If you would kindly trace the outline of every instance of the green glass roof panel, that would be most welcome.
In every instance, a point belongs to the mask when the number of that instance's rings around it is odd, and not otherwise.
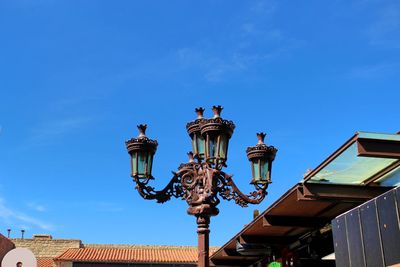
[[[396,161],[396,159],[366,157],[357,157],[357,143],[355,142],[351,145],[334,159],[330,162],[322,169],[311,177],[307,182],[342,184],[350,184],[355,185],[360,184],[367,179],[389,165]],[[387,136],[393,137],[391,136],[393,135],[369,133],[361,132],[363,133],[359,133],[359,137],[367,138],[382,139],[388,140]]]
[[[400,141],[400,134],[388,134],[380,133],[362,132],[358,132],[358,138],[374,139],[381,140],[387,140],[396,141]]]
[[[397,168],[391,171],[376,181],[376,182],[382,186],[400,186],[400,167],[397,167]]]

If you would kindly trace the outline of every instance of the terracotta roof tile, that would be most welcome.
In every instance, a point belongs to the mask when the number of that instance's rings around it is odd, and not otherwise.
[[[37,258],[37,267],[54,267],[55,265],[55,264],[52,258],[48,258],[40,257],[41,258]]]
[[[96,247],[74,248],[69,249],[53,260],[58,261],[87,262],[113,262],[146,263],[193,263],[197,262],[197,247],[184,247],[162,246],[134,246],[130,247]],[[212,254],[216,249],[211,247],[210,254]]]

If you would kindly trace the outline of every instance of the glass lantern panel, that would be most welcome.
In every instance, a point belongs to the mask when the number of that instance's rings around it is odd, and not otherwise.
[[[215,157],[216,151],[216,141],[214,136],[209,136],[208,145],[208,151],[209,157]]]
[[[138,155],[138,175],[140,176],[144,176],[146,163],[147,159],[147,152],[139,152]]]
[[[197,140],[196,135],[195,135],[192,140],[192,150],[194,154],[198,154],[197,147]]]
[[[269,166],[269,162],[266,160],[262,160],[260,161],[261,169],[261,180],[269,180],[268,173]]]
[[[260,180],[260,173],[259,162],[260,161],[256,160],[252,162],[253,170],[253,175],[254,175],[253,179],[256,181]]]
[[[196,151],[198,155],[202,155],[204,158],[205,148],[205,141],[204,137],[199,134],[197,136],[196,134],[197,144],[197,151]]]
[[[132,169],[132,175],[138,174],[137,173],[137,152],[132,152],[131,157],[132,157],[131,161],[132,159],[132,165],[131,163]]]
[[[153,156],[151,153],[149,153],[147,165],[147,171],[149,176],[151,176],[152,172],[152,168]]]
[[[221,158],[226,159],[227,151],[227,137],[226,135],[222,135],[220,136],[219,149],[219,156],[218,154],[219,158]]]

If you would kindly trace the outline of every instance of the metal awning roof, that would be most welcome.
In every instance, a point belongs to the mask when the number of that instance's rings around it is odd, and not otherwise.
[[[209,258],[214,265],[243,266],[252,264],[263,258],[258,248],[252,256],[251,250],[243,254],[243,248],[250,248],[254,245],[262,244],[278,250],[284,247],[289,247],[297,242],[298,238],[312,231],[323,231],[333,218],[353,208],[366,201],[375,197],[400,184],[399,174],[400,148],[400,135],[380,134],[374,133],[358,132],[316,168],[307,174],[302,182],[295,185],[218,250]],[[236,249],[240,247],[240,252]]]
[[[331,155],[316,168],[305,176],[304,181],[307,182],[360,185],[365,185],[373,183],[380,185],[386,185],[391,186],[396,185],[400,185],[400,134],[387,134],[363,132],[358,132],[343,145]]]

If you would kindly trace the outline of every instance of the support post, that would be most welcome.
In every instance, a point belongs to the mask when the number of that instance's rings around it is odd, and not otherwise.
[[[209,267],[209,234],[210,230],[209,229],[210,217],[207,215],[200,215],[195,217],[197,217],[197,223],[198,227],[197,231],[198,235],[198,267]]]

